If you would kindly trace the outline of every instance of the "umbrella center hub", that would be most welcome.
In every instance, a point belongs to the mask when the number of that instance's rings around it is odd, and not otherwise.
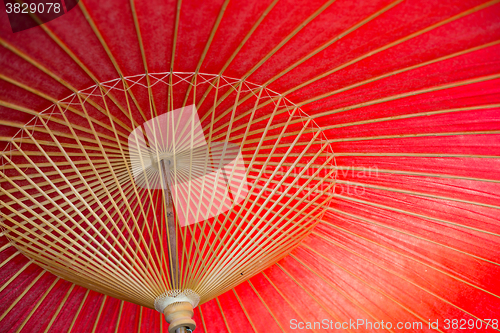
[[[174,163],[174,154],[170,152],[162,152],[164,153],[155,154],[151,154],[151,157],[152,167],[156,169],[157,170],[161,170],[161,162],[164,161],[166,167],[173,167]]]

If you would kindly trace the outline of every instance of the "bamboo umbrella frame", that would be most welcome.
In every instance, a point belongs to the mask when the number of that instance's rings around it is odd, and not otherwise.
[[[282,179],[267,179],[268,185],[255,183],[260,168],[279,168],[280,162],[266,159],[272,149],[277,157],[286,155],[290,142],[271,126],[287,126],[298,134],[302,128],[272,106],[288,97],[304,110],[327,134],[336,152],[334,166],[324,166],[326,183],[335,186],[334,202],[322,216],[313,212],[304,220],[316,225],[306,241],[278,264],[194,310],[203,331],[289,331],[290,317],[306,323],[328,317],[338,322],[365,316],[374,320],[416,320],[430,326],[431,320],[458,317],[486,326],[497,313],[500,294],[495,278],[499,274],[498,251],[498,155],[498,95],[498,1],[463,1],[439,3],[400,0],[375,2],[319,1],[300,7],[299,2],[266,1],[259,7],[227,0],[200,5],[184,0],[158,3],[131,1],[116,7],[119,19],[109,17],[103,2],[80,1],[77,8],[59,20],[66,23],[41,25],[28,39],[14,38],[4,31],[0,39],[4,60],[0,81],[7,91],[0,101],[3,112],[1,142],[10,144],[3,157],[0,198],[15,210],[2,209],[11,219],[2,220],[21,234],[45,237],[49,223],[36,228],[18,216],[16,212],[34,222],[40,216],[62,233],[52,234],[54,246],[63,241],[75,249],[76,260],[57,259],[59,271],[71,264],[73,271],[102,272],[118,281],[123,277],[133,280],[134,285],[111,284],[111,288],[139,296],[145,281],[159,288],[166,282],[154,277],[161,268],[168,274],[168,251],[159,254],[153,247],[155,241],[137,240],[144,247],[135,250],[125,247],[131,257],[151,259],[158,267],[143,262],[137,270],[155,272],[141,278],[101,265],[121,251],[119,245],[134,243],[135,236],[168,232],[154,225],[165,216],[152,208],[165,204],[162,195],[147,203],[133,199],[150,196],[148,190],[130,185],[119,190],[117,185],[132,179],[125,163],[127,136],[134,128],[163,112],[162,106],[181,90],[185,92],[174,104],[179,107],[195,104],[200,113],[205,133],[213,132],[212,141],[225,141],[224,120],[234,121],[230,140],[247,143],[240,149],[246,158],[255,157],[247,179],[257,191],[278,187]],[[67,283],[27,261],[4,237],[0,243],[3,307],[0,319],[2,328],[12,326],[12,331],[148,331],[165,328],[162,318],[146,309]],[[168,78],[169,89],[161,93],[154,89],[155,78],[144,76],[148,94],[141,95],[126,76],[152,71],[172,72],[180,69],[196,73],[211,68],[212,72],[258,82],[263,89],[248,93],[235,82],[232,91],[217,88],[218,76],[210,77],[208,89],[196,92],[196,74],[173,89],[174,76]],[[244,114],[257,94],[270,87],[281,92],[256,104],[262,109],[268,107],[269,112]],[[108,234],[106,253],[72,236]],[[122,90],[99,85],[91,99],[80,88],[120,76]],[[206,36],[189,30],[189,21],[198,10],[204,14]],[[183,58],[191,39],[201,47],[193,64]],[[119,220],[123,217],[131,219],[130,231],[123,225],[93,225],[93,220]],[[150,37],[159,36],[172,47],[151,51]],[[55,113],[38,114],[37,101],[45,101],[56,106]],[[221,224],[204,229],[214,237],[232,231]],[[89,188],[104,188],[90,195],[68,196],[73,190]],[[281,182],[291,189],[282,199],[288,200],[304,183]],[[130,211],[149,218],[150,224],[135,225]],[[60,87],[75,94],[75,101],[60,101]],[[295,167],[304,169],[315,155],[306,153]],[[84,42],[67,33],[76,22]],[[16,120],[16,116],[38,116],[36,124]],[[100,48],[95,57],[104,67],[96,66],[85,56]],[[241,17],[258,7],[247,20],[235,25],[232,17]],[[376,176],[355,177],[375,165]],[[75,67],[69,73],[56,63],[63,60]],[[44,248],[34,254],[45,260],[52,253]],[[262,134],[275,137],[277,142],[259,142]],[[127,260],[125,252],[112,263],[117,267]],[[81,262],[83,254],[96,259],[90,266]],[[263,125],[247,130],[246,118]],[[341,191],[350,187],[362,189],[363,195]],[[192,239],[192,232],[177,235],[181,242]],[[202,255],[195,242],[186,252]],[[324,174],[307,175],[314,185]],[[211,67],[214,52],[221,53],[217,65]],[[282,21],[284,12],[294,12],[290,21]],[[232,99],[240,91],[234,117]],[[300,150],[287,153],[292,159],[300,156]],[[24,195],[39,203],[30,207]],[[278,210],[284,202],[269,200]],[[242,237],[251,236],[252,230],[241,230]],[[22,73],[29,67],[28,76],[18,75],[10,67]],[[220,39],[233,46],[224,51]],[[208,103],[220,111],[213,117]],[[84,225],[71,224],[75,220],[91,221]],[[244,26],[239,36],[228,33]],[[49,161],[36,144],[49,152]],[[204,252],[217,246],[204,243]],[[131,15],[129,26],[119,23]],[[20,129],[19,136],[12,138],[12,130]],[[324,159],[309,165],[320,168]],[[297,147],[308,146],[299,139]],[[7,229],[0,234],[15,235]],[[264,202],[255,202],[256,211]],[[291,214],[299,213],[302,203]],[[17,91],[13,99],[8,90]],[[258,145],[262,152],[253,154]]]
[[[240,80],[212,74],[166,72],[121,78],[97,84],[68,96],[38,114],[13,137],[2,156],[1,186],[2,226],[11,244],[43,268],[66,280],[110,296],[152,308],[159,296],[173,291],[191,290],[199,296],[201,304],[215,298],[277,262],[300,244],[324,215],[334,194],[336,175],[335,156],[325,135],[310,117],[283,96],[264,87]],[[205,141],[220,155],[226,154],[226,147],[217,151],[216,140],[239,144],[244,165],[231,164],[225,183],[237,182],[236,196],[248,185],[248,192],[243,199],[228,206],[226,200],[232,189],[207,178],[193,179],[198,166],[190,150],[190,166],[174,175],[196,184],[182,194],[166,185],[159,189],[141,185],[132,172],[130,142],[126,141],[128,131],[149,116],[153,119],[178,107],[185,108],[188,101],[199,108],[204,131],[199,135],[191,133],[193,122],[171,123],[165,132],[150,128],[155,138],[149,137],[149,148],[155,148],[152,140],[167,136],[169,131],[191,134],[191,143]],[[180,226],[173,217],[183,213],[171,207],[174,193],[191,203],[186,207],[196,216],[196,210],[217,208],[217,214],[202,222]],[[166,168],[157,151],[156,168],[146,168],[142,160],[142,184],[159,181],[165,185],[170,171],[154,172]],[[134,95],[147,94],[147,102],[140,105]],[[236,118],[245,120],[246,126],[232,126]],[[177,148],[188,143],[180,137]],[[122,122],[115,121],[121,111]],[[123,109],[128,117],[123,121]]]

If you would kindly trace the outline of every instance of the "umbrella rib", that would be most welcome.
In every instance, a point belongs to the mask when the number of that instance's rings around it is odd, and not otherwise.
[[[12,156],[20,156],[24,153],[27,156],[38,157],[41,155],[32,155],[33,151],[24,151],[22,154],[17,148],[14,150],[2,153],[0,153],[3,157]],[[57,157],[71,156],[76,157],[82,157],[86,154],[80,153],[66,152],[66,156],[64,153],[60,152],[53,152],[50,156]],[[88,153],[87,155],[90,157],[102,157],[102,154],[96,153]],[[111,154],[111,153],[107,155],[110,160],[113,160],[117,158],[116,155],[118,154]],[[37,141],[31,138],[30,143],[32,143],[36,145]],[[22,145],[22,141],[21,140],[19,145],[16,146],[20,147]],[[27,132],[29,132],[30,131],[26,128],[22,128]],[[15,141],[11,141],[11,143],[16,143],[16,139]],[[53,133],[51,132],[44,132],[48,134]]]
[[[103,295],[105,296],[102,299],[101,306],[100,304],[99,310],[97,314],[97,316],[94,320],[94,324],[93,326],[92,333],[94,333],[96,330],[99,320],[101,316],[102,312],[103,309],[108,296],[107,295]]]
[[[154,112],[155,116],[158,116],[158,114],[151,86],[149,73],[146,56],[144,48],[143,43],[140,27],[135,6],[135,1],[133,0],[129,1],[131,8],[131,10],[137,37],[142,60],[144,68],[146,74],[146,78],[148,93],[149,100],[153,107],[151,111]]]
[[[140,307],[136,307],[138,308],[137,310],[139,313],[139,321],[137,327],[137,333],[140,333],[142,324],[143,307],[142,306]]]
[[[451,136],[474,135],[491,135],[500,134],[500,130],[486,130],[482,131],[472,131],[450,132],[437,132],[421,133],[401,134],[381,136],[361,137],[352,137],[340,139],[335,139],[329,140],[330,143],[339,142],[354,142],[372,140],[400,139],[401,138],[415,138],[433,136],[431,137]]]
[[[332,125],[326,126],[322,126],[322,130],[326,130],[340,128],[377,123],[382,122],[399,120],[413,118],[424,117],[449,113],[462,112],[487,109],[492,108],[499,108],[500,104],[485,104],[481,105],[478,105],[459,108],[444,109],[440,110],[422,112],[416,113],[406,114],[395,116],[377,118],[366,120],[354,122],[343,123]]]
[[[457,198],[451,197],[447,197],[435,195],[419,192],[407,190],[400,189],[391,187],[387,187],[379,186],[361,182],[354,182],[350,181],[336,180],[337,183],[360,186],[364,188],[369,188],[387,191],[391,192],[408,194],[416,196],[424,197],[442,200],[459,202],[462,203],[480,206],[490,208],[496,209],[500,209],[500,206],[483,203],[475,201],[465,200]]]
[[[345,215],[364,222],[394,231],[411,237],[431,243],[451,250],[471,257],[495,265],[500,266],[500,263],[495,262],[475,255],[447,245],[410,233],[406,232],[403,230],[398,229],[379,223],[375,222],[374,220],[363,217],[353,214],[345,212],[329,207],[328,210]],[[330,225],[330,223],[324,221],[320,223],[322,223]]]
[[[329,143],[342,142],[352,142],[374,140],[401,139],[399,138],[416,138],[432,136],[432,137],[447,136],[474,135],[493,135],[500,134],[500,131],[496,130],[489,130],[485,131],[456,132],[417,133],[411,134],[399,134],[382,136],[362,137],[351,137],[340,139],[334,139],[328,140]],[[262,146],[262,149],[272,149],[273,147],[282,148],[286,148],[289,146],[286,144],[276,144],[278,145]],[[250,153],[250,154],[245,153],[244,156],[252,156],[251,153],[254,149],[252,147],[248,147],[241,150]],[[306,144],[305,142],[298,142],[297,145],[298,146]],[[248,142],[253,143],[257,141],[257,139],[253,140],[248,140]],[[265,154],[258,154],[257,157],[265,157]],[[447,154],[436,154],[439,156],[447,156]],[[336,153],[340,156],[346,153]],[[491,157],[491,155],[484,155],[487,157]],[[473,157],[478,155],[468,155]],[[275,156],[279,156],[278,152]],[[498,158],[495,155],[494,158]],[[323,130],[325,128],[320,128]]]
[[[450,225],[463,228],[490,235],[498,237],[500,236],[500,234],[468,226],[462,224],[449,221],[420,214],[415,213],[401,209],[396,208],[386,205],[379,204],[377,203],[355,198],[348,197],[338,194],[333,194],[333,196],[339,198],[367,205],[400,213],[436,222]]]
[[[290,257],[294,259],[319,278],[322,282],[327,284],[331,288],[349,302],[357,308],[372,318],[376,322],[381,322],[381,320],[377,317],[354,298],[349,296],[347,293],[342,291],[340,287],[335,287],[333,283],[326,279],[323,274],[319,274],[319,273],[313,270],[308,266],[303,263],[300,259],[293,254],[290,254]],[[302,243],[301,247],[310,248]],[[388,329],[390,332],[394,332],[392,330]]]
[[[263,84],[260,90],[262,90],[269,85],[284,75],[312,57],[347,35],[353,32],[359,28],[373,20],[398,4],[402,2],[402,0],[398,0],[391,3],[379,11],[369,16],[345,31],[331,39],[327,42],[313,51],[304,56],[281,72],[270,79]],[[251,97],[251,94],[247,94],[241,101],[242,102],[246,101],[247,99]],[[243,113],[235,119],[238,120],[247,114]],[[281,94],[284,96],[286,94]]]
[[[266,9],[261,15],[243,39],[229,58],[225,63],[222,68],[218,73],[217,77],[221,77],[224,72],[227,68],[230,65],[241,49],[245,44],[264,19],[275,6],[279,0],[274,0]],[[208,87],[206,91],[198,103],[197,108],[199,109],[212,89],[215,81],[219,79],[216,77]],[[209,114],[204,114],[201,120],[203,122]],[[218,101],[216,97],[214,102]]]
[[[121,319],[123,308],[124,302],[126,301],[121,300],[120,303],[117,319],[115,328],[114,333],[117,333],[119,329]],[[160,322],[161,323],[163,321],[160,321]],[[163,332],[163,330],[160,331]],[[159,318],[161,319],[161,317]]]
[[[379,265],[367,260],[369,262],[399,278],[413,285],[427,293],[448,304],[462,312],[469,315],[486,324],[489,324],[482,319],[465,310],[431,291],[421,286],[417,283],[411,281],[403,277],[396,273],[386,269]],[[318,252],[309,247],[305,246],[306,247],[317,255],[325,259],[326,260],[360,281],[364,284],[384,295],[399,304],[397,301],[392,299],[392,297],[385,293],[380,289],[371,285],[356,274],[350,271],[346,268],[330,259],[322,255]],[[312,272],[311,268],[306,265],[296,257],[293,255],[289,255],[293,258],[299,262],[305,267]],[[424,320],[423,318],[417,315],[419,319]],[[428,324],[430,322],[424,321]],[[494,330],[500,331],[500,330],[496,329]]]
[[[145,53],[143,42],[140,26],[137,15],[137,12],[135,6],[135,1],[133,0],[129,0],[129,1],[131,8],[131,12],[137,37],[139,47],[143,64],[145,72],[145,73],[149,73],[146,56]],[[148,86],[148,91],[150,88],[149,75],[146,75]]]
[[[90,291],[91,290],[87,289],[77,310],[75,313],[75,314],[69,328],[68,329],[67,333],[69,333],[71,332],[79,314],[81,313],[81,309],[82,309]]]
[[[60,77],[55,74],[41,64],[6,41],[0,38],[0,45],[1,45],[21,58],[35,67],[49,76],[53,79],[61,84],[66,88],[74,93],[75,95],[79,93],[78,90]],[[88,98],[89,103],[95,108],[104,114],[104,110],[94,101],[90,98]],[[121,128],[125,129],[127,131],[131,131],[131,129],[118,119],[115,118],[115,121],[120,124]],[[98,82],[94,78],[93,79],[94,82]]]
[[[181,10],[182,0],[177,0],[176,10],[176,14],[174,28],[174,33],[172,45],[172,50],[170,68],[170,76],[169,78],[170,82],[169,86],[171,89],[172,85],[172,74],[174,70],[174,64],[176,52],[176,46],[177,42],[179,25],[180,21],[180,16]]]
[[[207,42],[206,42],[198,63],[194,72],[198,73],[201,67],[211,45],[218,28],[223,17],[226,9],[230,1],[231,0],[225,0],[220,9],[219,13],[213,26]],[[196,73],[192,78],[191,83],[188,87],[183,102],[182,107],[185,107],[186,104],[193,85],[194,79],[195,81]],[[195,95],[192,99],[194,100]]]
[[[379,169],[374,168],[378,173],[397,174],[413,176],[429,177],[440,178],[445,178],[463,180],[468,180],[482,182],[500,183],[500,180],[489,179],[469,177],[458,176],[454,175],[434,173],[414,172],[401,170]],[[354,170],[365,171],[368,169],[363,167],[343,166],[337,166],[337,170]],[[369,167],[368,170],[372,170]]]
[[[20,143],[33,144],[33,143],[30,139],[17,137],[14,138],[10,137],[0,137],[0,141],[9,142],[15,142]],[[54,142],[50,141],[41,140],[37,140],[38,143],[42,146],[53,147],[57,147],[57,146]],[[65,148],[73,149],[77,149],[80,148],[76,145],[69,143],[61,143],[61,146]],[[87,150],[89,150],[100,151],[100,150],[97,146],[93,146],[87,145],[89,146],[85,146]],[[115,149],[107,149],[107,151],[114,153],[112,154],[116,154],[120,153],[120,151]]]
[[[334,313],[331,310],[328,306],[321,301],[307,288],[288,272],[280,263],[276,263],[275,266],[282,270],[297,286],[301,289],[317,304],[326,312],[328,313],[330,317],[334,318],[337,322],[342,322],[342,320]],[[351,332],[351,329],[347,329],[348,332]]]
[[[375,166],[363,167],[345,166],[339,165],[334,168],[337,170],[348,170],[365,171],[374,172],[392,174],[397,174],[413,176],[429,177],[438,178],[446,178],[462,180],[468,180],[482,182],[500,183],[500,180],[480,178],[458,176],[449,174],[431,173],[420,172],[416,172],[401,170],[379,169]],[[267,165],[274,166],[278,164],[275,162],[271,162]],[[262,165],[262,162],[255,162],[254,165]],[[436,156],[430,156],[433,157],[445,157],[447,156],[438,155]],[[304,164],[297,164],[298,167],[304,167]],[[325,166],[325,170],[330,167]],[[314,168],[318,165],[313,164]],[[289,165],[288,163],[283,165]]]
[[[0,317],[0,323],[17,304],[29,291],[33,286],[35,284],[36,284],[46,271],[42,270],[23,291],[9,306]],[[28,262],[25,266],[25,267],[29,266],[32,262]]]
[[[208,332],[206,328],[206,326],[202,310],[202,305],[200,305],[196,308],[200,310],[199,311],[201,319],[203,330],[203,332]]]
[[[102,165],[104,165],[105,161],[104,159],[100,160],[95,159],[93,164],[97,166],[100,166],[96,169],[102,168]],[[29,167],[32,164],[18,163],[20,164],[15,164],[21,169]],[[37,166],[45,168],[45,167],[49,167],[52,165],[51,164],[47,162],[48,163],[38,163]],[[1,167],[5,170],[10,170],[14,169],[14,167],[10,165],[4,165]],[[85,161],[74,161],[72,162],[76,165],[80,165],[82,164],[86,165],[88,163]],[[57,164],[60,166],[70,166],[70,163],[66,162],[62,162]],[[118,162],[113,162],[112,165],[120,165],[120,163]],[[5,156],[9,155],[8,154],[8,153],[0,153],[0,155]],[[114,161],[118,159],[113,158],[109,161],[113,160]],[[40,173],[36,173],[37,176],[40,176]],[[0,182],[4,182],[6,181],[2,179]],[[62,169],[62,171],[68,170],[66,169]],[[28,156],[32,156],[30,155],[28,154]],[[84,170],[87,168],[83,168]]]
[[[492,159],[496,159],[500,158],[500,155],[483,155],[461,154],[449,154],[427,153],[368,153],[360,153],[353,152],[351,153],[336,153],[336,156],[347,156],[351,157],[362,156],[377,157],[375,156],[386,157],[430,157],[441,158],[445,157],[454,158],[477,158]]]
[[[493,0],[456,15],[452,17],[437,23],[407,36],[373,51],[368,52],[364,55],[343,64],[333,69],[311,79],[293,88],[292,88],[281,94],[283,97],[321,79],[362,60],[380,52],[402,43],[406,41],[450,22],[479,10],[486,8],[498,2],[498,0]],[[314,119],[323,115],[326,116],[336,112],[337,110],[324,112],[318,115],[313,115]],[[313,97],[315,98],[297,104],[298,108],[319,98],[317,97]],[[268,101],[258,106],[262,107],[270,103],[272,101]],[[246,114],[243,113],[235,119],[238,120]],[[251,96],[247,95],[242,100],[242,102]],[[498,43],[498,41],[493,42],[484,45],[488,45]],[[474,50],[477,48],[473,48],[465,51]],[[478,47],[480,48],[485,46],[483,45]],[[267,117],[265,116],[260,119]]]
[[[82,1],[78,1],[78,5],[80,9],[84,15],[89,25],[99,41],[104,50],[108,56],[116,71],[120,78],[124,77],[123,73],[120,68],[116,60],[95,23],[92,18]],[[129,88],[127,83],[125,80],[126,91],[130,96],[141,115],[144,121],[146,121],[145,115],[135,97],[133,93]],[[117,102],[107,90],[106,95],[110,97],[110,98],[115,104],[121,110],[126,117],[127,115],[122,105]],[[131,118],[135,126],[139,126],[138,125],[135,120]]]
[[[240,84],[253,73],[261,66],[296,35],[300,31],[318,16],[327,9],[330,5],[337,0],[330,0],[326,2],[293,30],[278,44],[269,52],[255,65],[248,71],[243,75],[241,79]],[[228,109],[221,113],[215,120],[217,122],[230,112],[232,108],[228,108]],[[221,104],[231,93],[227,92],[217,101],[217,106]],[[253,94],[248,94],[246,99],[240,100],[238,105],[244,102],[248,98]],[[240,116],[234,119],[239,120]],[[204,129],[206,131],[206,125]],[[263,89],[262,87],[259,89]]]
[[[281,323],[279,321],[274,313],[262,297],[258,291],[253,285],[250,279],[247,281],[250,286],[255,293],[266,309],[271,316],[282,332],[285,332],[283,327]]]
[[[243,311],[252,328],[254,332],[258,333],[253,322],[248,313],[234,287],[232,290],[238,302],[238,303]]]
[[[304,317],[293,304],[283,293],[272,281],[263,270],[262,274],[265,278],[276,291],[285,301],[288,305],[298,316],[301,320],[303,322],[305,322],[306,321]],[[318,332],[313,329],[310,330],[313,332]]]
[[[347,230],[341,227],[330,225],[336,229],[362,239],[396,254],[409,259],[432,269],[440,273],[450,277],[460,282],[468,285],[476,289],[495,297],[500,298],[500,296],[483,288],[482,288],[475,284],[467,281],[452,274],[446,272],[436,267],[419,260],[413,257],[392,249],[374,241]],[[317,232],[313,231],[312,234],[316,235],[321,238],[328,242],[340,247],[344,248],[348,251],[358,256],[363,257],[363,259],[368,261],[370,260],[364,257],[364,256],[353,250],[348,249],[348,247],[344,246],[337,242],[324,236]],[[303,246],[310,247],[304,244]]]
[[[52,290],[56,284],[60,279],[59,277],[56,277],[53,282],[47,289],[44,294],[40,297],[35,305],[24,320],[23,321],[17,328],[16,333],[19,333],[41,304]]]
[[[228,332],[231,333],[233,333],[232,332],[229,326],[225,315],[221,305],[219,301],[218,297],[215,297],[216,302],[219,310],[221,314],[225,325]]]

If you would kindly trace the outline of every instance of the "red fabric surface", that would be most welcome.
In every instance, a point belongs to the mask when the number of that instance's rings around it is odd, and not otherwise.
[[[444,319],[500,319],[500,262],[500,187],[500,5],[497,1],[471,0],[449,1],[410,0],[398,2],[337,0],[329,5],[323,1],[229,1],[208,49],[204,50],[224,1],[185,0],[181,3],[173,64],[172,57],[177,3],[173,1],[133,1],[145,53],[142,57],[130,2],[86,0],[65,15],[42,26],[12,34],[5,12],[0,13],[0,126],[0,150],[33,115],[72,93],[67,85],[80,89],[122,76],[169,71],[214,73],[267,85],[271,89],[284,94],[324,127],[339,166],[336,196],[330,210],[303,245],[273,267],[195,310],[196,332],[309,331],[292,329],[291,320],[308,322],[326,319],[341,322],[359,319],[390,322],[424,322],[422,332],[430,332],[427,322],[439,320],[442,332],[459,332],[444,328]],[[105,332],[167,332],[167,324],[158,312],[98,294],[57,278],[34,264],[8,244],[4,236],[0,240],[0,332],[55,332]],[[269,7],[269,11],[247,40],[243,39]],[[26,113],[6,103],[33,110]],[[344,34],[366,18],[367,22]],[[491,327],[476,332],[494,332]],[[371,331],[362,328],[350,332]]]

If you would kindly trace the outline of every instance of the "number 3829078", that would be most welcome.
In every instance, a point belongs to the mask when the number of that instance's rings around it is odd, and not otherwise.
[[[463,319],[444,319],[444,329],[466,329],[475,330],[486,329],[490,327],[494,329],[499,329],[499,319],[476,319],[478,320],[471,319],[467,320]]]
[[[6,11],[8,14],[13,13],[61,13],[61,3],[33,3],[29,4],[25,3],[21,4],[17,3],[11,4],[13,3],[6,3]]]

